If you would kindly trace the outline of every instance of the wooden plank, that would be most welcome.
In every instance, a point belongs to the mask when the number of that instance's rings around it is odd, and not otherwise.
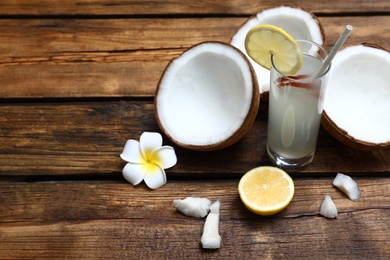
[[[0,234],[1,238],[0,253],[3,259],[41,258],[97,258],[138,259],[142,256],[149,259],[162,258],[205,258],[216,259],[225,258],[254,259],[260,256],[268,258],[298,258],[349,257],[364,259],[383,259],[390,255],[390,243],[388,239],[390,218],[390,203],[389,199],[390,183],[387,178],[356,178],[362,192],[362,198],[353,202],[332,186],[332,179],[295,179],[296,191],[291,204],[283,211],[274,216],[264,217],[256,215],[245,209],[238,196],[237,189],[238,180],[213,181],[171,182],[156,191],[149,190],[142,184],[134,187],[124,182],[61,182],[0,184]],[[202,250],[199,243],[205,219],[186,217],[174,209],[172,200],[188,196],[198,196],[221,201],[220,233],[222,237],[222,247],[218,250]],[[320,205],[325,194],[330,194],[338,208],[339,214],[337,219],[326,219],[318,214]]]
[[[166,15],[189,14],[217,14],[224,15],[228,14],[233,15],[249,15],[263,9],[280,5],[280,1],[270,0],[265,2],[260,0],[243,3],[237,0],[219,0],[210,2],[206,0],[188,1],[184,3],[180,0],[170,1],[138,1],[132,0],[124,1],[114,0],[116,1],[104,0],[100,1],[76,0],[65,1],[57,0],[20,0],[16,1],[10,0],[3,0],[0,4],[0,14],[3,15]],[[313,12],[332,14],[336,13],[369,12],[390,12],[390,7],[389,2],[385,0],[372,2],[352,1],[342,1],[332,0],[325,2],[314,2],[310,0],[291,0],[282,2],[287,5],[301,6]]]
[[[1,62],[8,65],[26,63],[43,63],[90,62],[116,62],[115,56],[107,60],[106,55],[115,52],[130,52],[139,50],[182,49],[203,41],[214,40],[228,42],[238,29],[246,20],[246,18],[234,17],[230,18],[203,18],[199,19],[191,18],[165,19],[69,19],[0,19],[1,32],[0,53]],[[325,30],[327,44],[331,46],[336,41],[346,24],[351,24],[355,27],[346,44],[368,41],[381,45],[386,48],[390,48],[389,42],[390,34],[386,28],[390,23],[390,16],[363,16],[361,17],[318,17]],[[92,53],[89,58],[88,53]]]
[[[0,98],[86,97],[153,96],[159,79],[169,61],[181,54],[184,50],[192,45],[203,41],[212,40],[228,42],[237,29],[246,20],[242,18],[205,18],[203,19],[124,19],[88,20],[0,20],[1,31],[0,36],[0,76],[2,83],[0,90]],[[386,24],[390,24],[390,16],[375,16],[373,17],[325,17],[320,19],[324,26],[327,44],[331,47],[347,23],[356,27],[346,44],[356,44],[368,41],[390,49],[390,33]]]
[[[120,173],[125,163],[119,156],[127,139],[137,139],[145,131],[160,131],[157,125],[154,113],[154,106],[152,101],[123,101],[118,101],[74,103],[64,102],[40,104],[0,104],[0,175],[28,176],[61,175],[105,176],[120,177]],[[257,166],[270,164],[265,153],[267,121],[267,105],[262,103],[255,123],[241,141],[226,149],[212,152],[198,152],[186,150],[175,146],[178,156],[178,164],[173,168],[167,171],[170,178],[208,177],[213,178],[236,177]],[[321,129],[319,137],[317,153],[312,165],[299,174],[306,176],[320,175],[333,176],[338,172],[346,172],[361,175],[369,175],[376,176],[390,173],[390,150],[374,152],[362,152],[350,149],[342,145]],[[172,145],[165,136],[163,142]]]

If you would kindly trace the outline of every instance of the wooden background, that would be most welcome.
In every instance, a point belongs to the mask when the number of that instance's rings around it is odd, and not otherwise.
[[[0,259],[107,258],[129,259],[224,258],[234,259],[279,258],[317,258],[386,259],[390,254],[390,150],[371,152],[356,151],[341,144],[321,128],[314,163],[302,172],[291,173],[296,186],[295,197],[287,209],[273,217],[261,217],[248,212],[240,202],[237,191],[238,179],[253,167],[269,164],[265,151],[268,103],[262,102],[255,124],[240,142],[224,150],[204,153],[190,151],[177,147],[178,164],[167,172],[168,184],[156,191],[149,190],[144,184],[134,187],[123,180],[120,172],[125,164],[119,156],[127,139],[137,139],[145,131],[159,131],[154,115],[153,99],[157,83],[167,63],[192,45],[203,41],[214,40],[228,42],[240,26],[253,14],[260,10],[282,4],[301,6],[317,15],[324,29],[328,48],[332,47],[345,25],[350,24],[355,27],[346,45],[368,42],[390,49],[390,1],[273,1],[206,1],[116,1],[2,0],[0,4]],[[221,249],[216,251],[202,250],[199,243],[204,220],[185,217],[173,209],[172,200],[189,196],[206,197],[222,201],[220,231],[223,241]],[[352,202],[331,186],[337,171],[354,176],[362,191],[362,199]],[[318,215],[319,206],[325,194],[331,195],[339,209],[338,220],[328,220]],[[164,143],[171,144],[164,136]]]

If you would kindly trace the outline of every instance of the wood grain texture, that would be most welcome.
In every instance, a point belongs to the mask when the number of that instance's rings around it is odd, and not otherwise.
[[[190,46],[208,40],[228,42],[246,18],[182,18],[180,19],[94,19],[88,20],[69,19],[59,20],[35,19],[27,20],[10,19],[0,20],[0,76],[2,83],[0,90],[0,98],[33,98],[108,97],[136,96],[149,97],[153,96],[160,77],[169,61],[178,56]],[[352,24],[355,28],[345,45],[357,44],[368,41],[390,49],[390,33],[387,29],[390,24],[390,16],[361,17],[324,17],[320,19],[325,31],[327,46],[331,47],[336,41],[346,24]]]
[[[10,0],[3,0],[0,4],[0,14],[3,15],[150,15],[205,14],[209,15],[213,14],[250,15],[262,9],[269,8],[283,4],[288,5],[300,6],[315,12],[333,14],[342,13],[379,12],[390,11],[390,6],[389,2],[385,0],[372,2],[368,1],[355,0],[345,1],[330,0],[325,2],[316,2],[309,0],[287,0],[282,2],[277,0],[261,1],[220,0],[214,1],[207,0],[187,1],[174,0],[166,1],[161,1],[111,0],[92,1],[90,0],[72,0],[68,1],[54,0],[41,0],[37,1],[21,0],[16,1]]]
[[[145,131],[155,131],[160,132],[154,114],[154,106],[152,101],[128,101],[123,100],[119,101],[70,103],[22,104],[0,104],[0,175],[22,175],[26,176],[51,175],[77,175],[92,176],[96,175],[107,176],[120,173],[125,163],[119,156],[127,139],[137,139]],[[217,178],[240,176],[253,167],[270,164],[266,155],[267,115],[268,104],[262,104],[254,124],[247,134],[236,144],[228,148],[213,152],[197,152],[187,150],[174,146],[177,151],[178,159],[178,164],[167,172],[173,177],[177,178],[202,177],[207,176]],[[337,171],[359,174],[381,175],[390,171],[390,150],[371,152],[361,152],[346,147],[338,142],[327,133],[321,129],[318,142],[318,146],[315,159],[312,165],[300,173],[307,176],[314,174],[334,175]],[[172,145],[165,136],[164,143]]]
[[[260,256],[271,258],[289,258],[356,257],[375,259],[384,258],[390,254],[390,243],[387,238],[390,231],[390,203],[389,199],[390,183],[387,178],[356,178],[362,192],[362,198],[353,202],[332,186],[332,179],[323,179],[295,179],[296,193],[290,205],[283,211],[272,217],[262,217],[254,214],[245,209],[238,196],[237,189],[238,181],[209,181],[170,182],[159,190],[151,191],[144,184],[134,187],[127,183],[117,182],[82,182],[1,184],[0,204],[0,253],[3,259],[19,258],[27,255],[31,258],[126,258],[137,259],[141,256],[147,258],[229,258],[252,259]],[[202,250],[199,243],[204,220],[184,216],[173,208],[173,200],[189,196],[198,196],[221,201],[220,233],[222,237],[222,247],[215,251]],[[337,219],[326,219],[318,214],[320,205],[325,194],[330,194],[338,208],[339,214]]]
[[[268,105],[263,101],[253,126],[240,142],[226,149],[206,153],[190,151],[175,146],[179,163],[167,171],[168,184],[153,192],[143,184],[134,187],[123,179],[121,172],[125,164],[119,156],[127,139],[137,139],[145,131],[159,131],[155,118],[153,100],[157,83],[168,62],[193,45],[208,40],[227,42],[249,16],[262,9],[279,5],[281,1],[202,0],[192,1],[168,0],[164,1],[104,0],[2,0],[0,7],[0,259],[260,259],[320,259],[326,258],[357,259],[386,259],[390,254],[390,192],[390,150],[374,152],[360,152],[342,145],[321,128],[314,162],[302,172],[292,173],[296,188],[295,196],[288,208],[274,216],[262,217],[249,212],[240,201],[237,190],[239,178],[252,167],[269,164],[265,151]],[[331,48],[346,24],[355,26],[346,45],[368,42],[390,49],[390,2],[381,0],[371,1],[354,0],[338,1],[287,0],[283,4],[303,6],[318,16],[325,30],[327,47]],[[186,217],[173,208],[173,199],[197,196],[222,201],[220,231],[223,241],[220,250],[202,250],[199,242],[205,220]],[[362,192],[362,198],[353,202],[332,186],[332,180],[338,171],[354,177]],[[326,219],[317,213],[325,194],[331,195],[339,210],[339,217],[335,220]],[[164,135],[164,144],[172,144]]]

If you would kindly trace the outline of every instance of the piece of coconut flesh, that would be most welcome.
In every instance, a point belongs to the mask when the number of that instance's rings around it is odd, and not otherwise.
[[[256,117],[251,116],[252,122],[247,122],[250,110],[257,113],[259,94],[254,92],[257,87],[256,78],[248,60],[241,52],[232,46],[216,42],[206,42],[193,47],[185,52],[178,58],[172,61],[168,66],[161,79],[157,90],[155,102],[158,122],[160,126],[170,139],[181,146],[188,147],[200,147],[222,143],[238,132],[247,123],[251,125]],[[256,101],[255,108],[250,109]]]
[[[221,242],[221,237],[219,234],[219,216],[220,202],[219,200],[215,202],[210,206],[210,212],[207,217],[205,222],[201,239],[202,247],[206,249],[216,249],[220,248]]]
[[[338,213],[337,208],[333,201],[329,195],[326,195],[320,207],[320,214],[325,217],[330,218],[337,218]]]
[[[206,216],[209,212],[211,202],[209,199],[205,198],[191,197],[186,197],[188,198],[174,200],[174,207],[178,210],[185,215],[193,217],[197,217],[202,218]]]
[[[324,109],[324,113],[341,129],[354,139],[364,143],[369,143],[373,145],[390,143],[390,53],[384,50],[363,45],[357,45],[348,47],[338,52],[333,60],[328,83]]]
[[[245,48],[245,39],[246,35],[250,29],[258,25],[265,24],[271,24],[279,27],[283,29],[295,39],[311,40],[321,45],[324,43],[324,39],[319,22],[314,15],[300,8],[285,6],[279,6],[281,7],[270,8],[258,13],[247,21],[236,33],[231,40],[231,44],[239,49],[249,57],[246,53]],[[258,84],[260,89],[260,93],[262,94],[269,91],[270,72],[249,58],[258,78]]]
[[[345,194],[352,200],[356,200],[360,198],[361,197],[361,193],[359,188],[357,184],[350,176],[340,173],[338,173],[335,178],[333,182],[333,185],[343,192]]]

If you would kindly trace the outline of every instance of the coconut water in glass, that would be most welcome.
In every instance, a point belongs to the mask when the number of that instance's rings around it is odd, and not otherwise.
[[[324,48],[314,42],[302,40],[296,40],[302,51],[302,67],[295,76],[286,76],[279,72],[272,61],[270,84],[268,128],[267,153],[272,163],[281,168],[288,170],[298,170],[308,165],[312,162],[315,152],[323,107],[330,65],[321,75],[316,75],[320,68],[324,60],[328,54]]]

